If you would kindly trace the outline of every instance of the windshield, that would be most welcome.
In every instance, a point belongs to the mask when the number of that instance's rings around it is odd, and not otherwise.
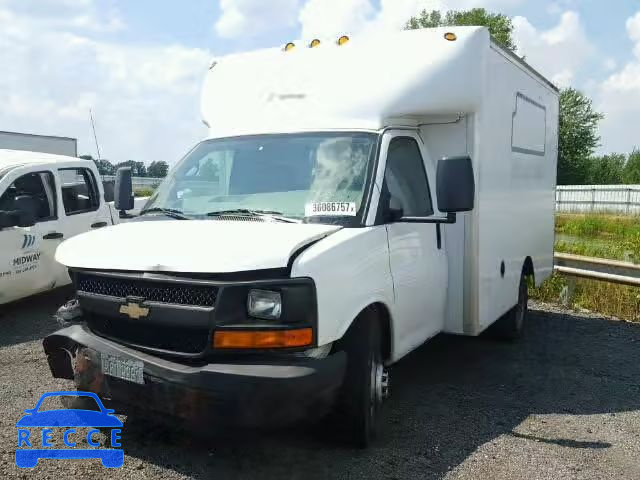
[[[370,176],[377,135],[372,133],[345,133],[341,132],[269,135],[210,140],[200,143],[178,164],[158,188],[145,207],[146,210],[179,212],[188,217],[205,217],[234,211],[263,212],[315,223],[331,223],[358,222],[364,209],[365,190]]]

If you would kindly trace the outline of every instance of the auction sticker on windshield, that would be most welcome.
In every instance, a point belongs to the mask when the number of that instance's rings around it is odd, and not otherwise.
[[[305,205],[305,216],[309,217],[314,216],[357,216],[356,202],[312,202]]]

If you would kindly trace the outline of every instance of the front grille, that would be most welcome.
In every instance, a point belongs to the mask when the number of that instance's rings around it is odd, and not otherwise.
[[[217,294],[217,287],[174,283],[165,283],[140,279],[108,277],[84,274],[78,274],[76,280],[76,287],[78,291],[86,293],[111,296],[125,299],[129,297],[138,297],[150,302],[207,307],[214,307]]]
[[[206,349],[209,337],[209,328],[195,328],[173,327],[158,325],[151,326],[142,324],[123,318],[111,318],[96,314],[87,314],[87,321],[89,328],[99,335],[104,337],[134,345],[153,348],[167,351],[194,354],[202,352]]]

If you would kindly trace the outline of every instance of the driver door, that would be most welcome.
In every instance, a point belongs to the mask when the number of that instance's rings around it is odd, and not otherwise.
[[[0,304],[5,303],[53,288],[55,281],[54,253],[60,241],[57,235],[60,230],[57,209],[57,198],[54,174],[47,169],[30,170],[26,167],[16,169],[5,176],[0,183],[0,210],[7,211],[15,210],[13,202],[16,195],[31,195],[37,200],[36,223],[30,227],[13,226],[0,229]]]
[[[431,223],[415,223],[385,219],[389,247],[390,265],[394,285],[396,317],[403,323],[397,338],[399,352],[407,353],[441,331],[444,327],[448,279],[447,261],[444,240],[438,225]],[[421,148],[422,141],[416,133],[399,131],[388,133],[383,144],[383,154],[386,149],[386,163],[381,198],[401,210],[404,217],[431,217],[438,213],[434,191],[431,187],[435,179],[435,169],[430,159]]]

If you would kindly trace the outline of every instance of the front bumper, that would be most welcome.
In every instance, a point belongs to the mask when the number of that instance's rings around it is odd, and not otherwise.
[[[138,408],[199,423],[214,421],[219,424],[249,427],[281,425],[309,418],[327,410],[331,406],[342,383],[346,366],[346,355],[340,351],[322,359],[315,359],[286,355],[244,361],[235,359],[228,362],[190,364],[180,363],[155,356],[127,347],[95,335],[83,324],[77,324],[63,329],[45,338],[43,344],[53,376],[57,378],[74,379],[78,388],[97,393],[117,410],[126,411]],[[136,384],[102,374],[101,354],[108,354],[125,359],[142,361],[144,365],[144,385]]]

